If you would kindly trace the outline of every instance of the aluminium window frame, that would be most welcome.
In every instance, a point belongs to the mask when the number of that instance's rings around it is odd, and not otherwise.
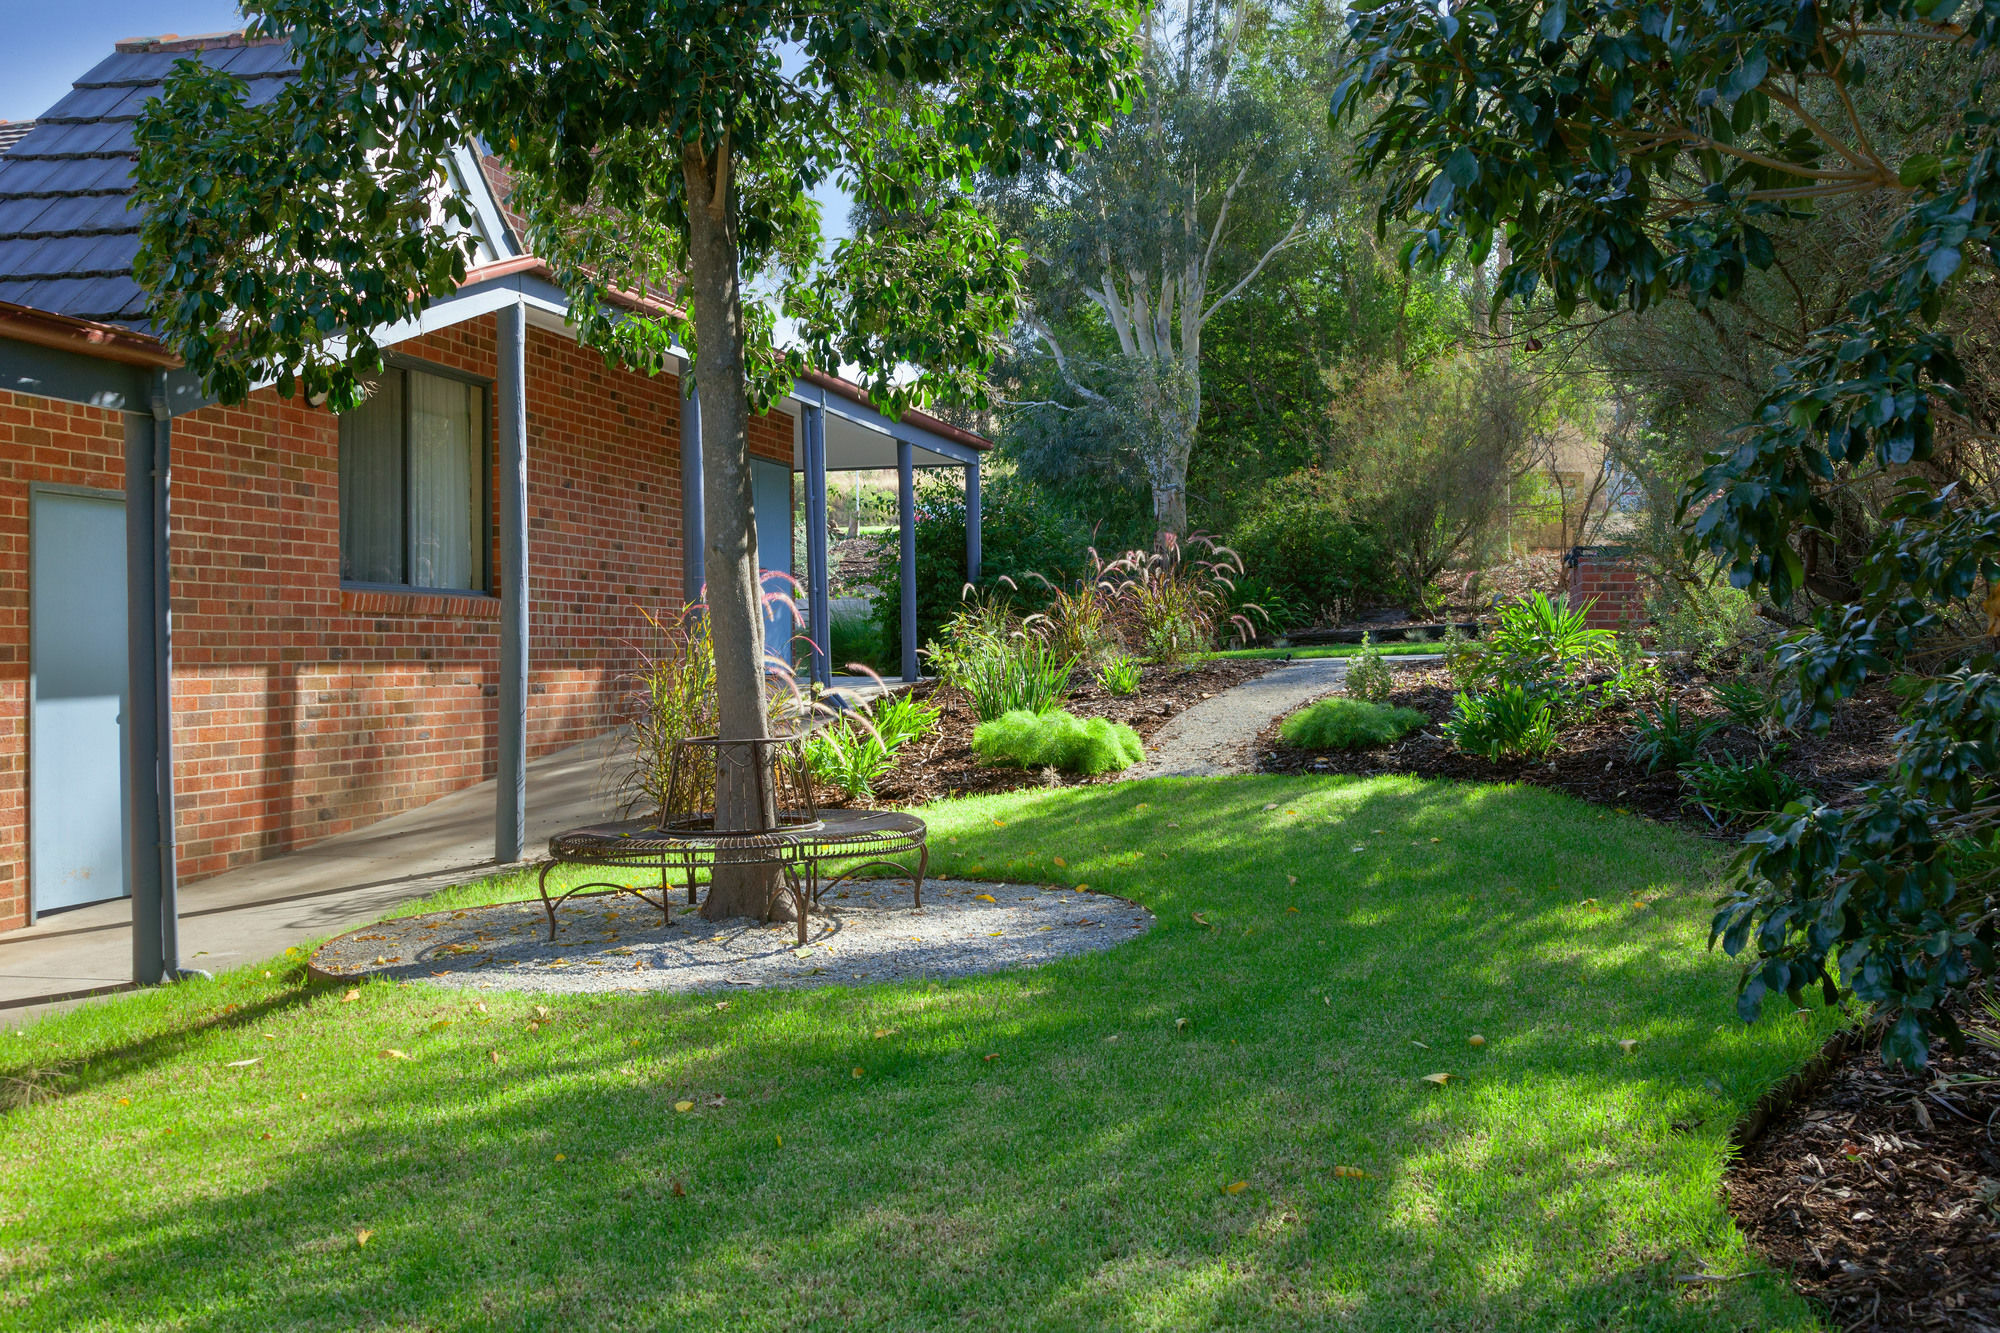
[[[460,597],[495,598],[493,548],[495,525],[493,475],[496,378],[393,351],[382,352],[384,371],[404,375],[400,428],[402,477],[402,557],[406,577],[414,561],[410,418],[412,397],[406,377],[412,373],[427,374],[479,388],[481,402],[477,413],[479,502],[478,508],[478,587],[469,588],[438,587],[411,583],[339,579],[342,590]]]

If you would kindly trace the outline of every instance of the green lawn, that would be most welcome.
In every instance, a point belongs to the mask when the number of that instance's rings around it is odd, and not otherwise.
[[[1299,659],[1354,656],[1361,651],[1361,645],[1327,645],[1284,648],[1269,647],[1220,650],[1201,655],[1205,659],[1252,659],[1256,660],[1290,658]],[[1438,654],[1443,650],[1439,643],[1405,643],[1400,642],[1373,645],[1383,656]]]
[[[1729,967],[1702,948],[1717,848],[1535,789],[1372,781],[1248,778],[1168,780],[966,800],[933,809],[936,873],[1078,883],[1142,900],[1160,915],[1156,930],[1103,954],[964,982],[718,996],[538,999],[380,983],[345,992],[301,985],[297,960],[61,1013],[0,1041],[0,1067],[68,1067],[58,1096],[0,1116],[0,1324],[8,1328],[1071,1329],[1806,1329],[1814,1317],[1777,1276],[1678,1284],[1673,1275],[1759,1270],[1718,1200],[1731,1122],[1828,1035],[1829,1015],[1779,1016],[1748,1030],[1731,1018]],[[518,878],[455,899],[521,891]]]

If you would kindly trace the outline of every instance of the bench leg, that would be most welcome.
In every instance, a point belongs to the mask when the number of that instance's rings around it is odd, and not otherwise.
[[[927,843],[919,847],[919,858],[917,867],[914,877],[914,906],[920,909],[922,905],[921,895],[928,868],[928,847]]]
[[[671,925],[671,884],[668,864],[663,860],[660,867],[660,881],[661,903],[663,914],[663,928]]]
[[[549,932],[548,938],[553,943],[557,930],[557,925],[554,902],[548,897],[546,885],[549,874],[556,865],[556,861],[550,860],[541,869],[538,881],[538,891],[542,900],[548,920]]]

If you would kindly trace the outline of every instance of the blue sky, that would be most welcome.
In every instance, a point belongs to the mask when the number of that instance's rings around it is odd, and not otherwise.
[[[67,93],[72,82],[111,52],[114,42],[124,38],[173,32],[185,35],[241,27],[241,18],[234,0],[27,0],[3,0],[8,41],[0,44],[0,119],[31,119],[41,114]]]

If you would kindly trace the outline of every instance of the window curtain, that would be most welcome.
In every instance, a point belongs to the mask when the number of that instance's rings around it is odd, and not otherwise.
[[[411,555],[409,582],[416,587],[471,590],[480,583],[479,525],[479,389],[458,381],[413,372],[408,375],[409,411],[409,471]]]
[[[404,539],[404,475],[403,452],[404,376],[392,373],[370,383],[368,396],[359,408],[341,415],[339,469],[342,578],[354,582],[402,584],[405,580]]]

